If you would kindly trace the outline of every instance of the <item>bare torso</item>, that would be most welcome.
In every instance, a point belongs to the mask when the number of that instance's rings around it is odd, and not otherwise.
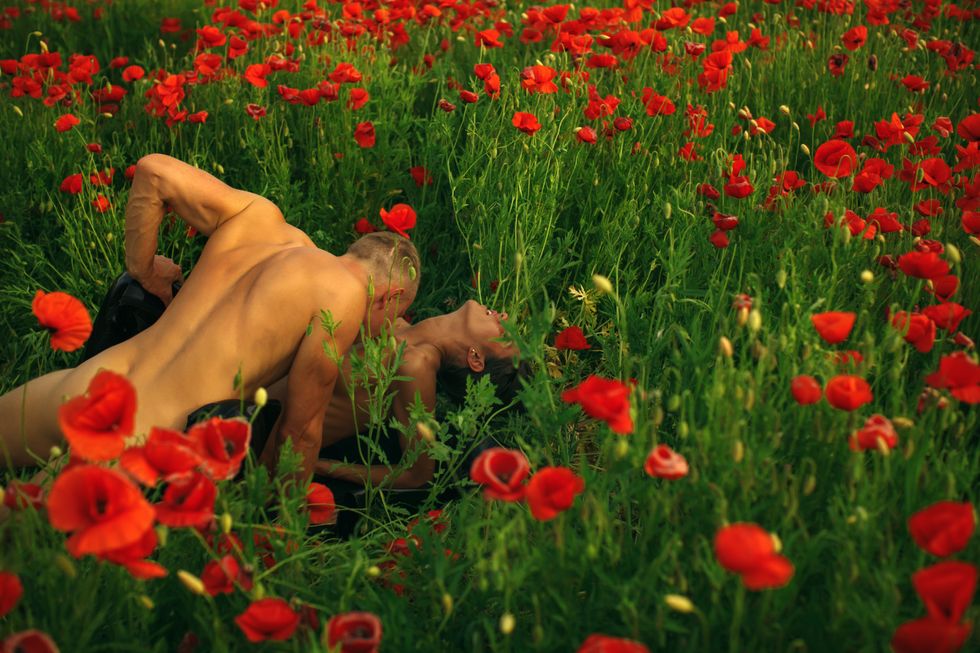
[[[337,257],[317,248],[303,232],[285,223],[273,204],[261,198],[213,233],[192,273],[161,318],[147,330],[91,359],[68,375],[60,392],[68,396],[81,393],[100,367],[124,374],[137,390],[136,433],[146,433],[151,426],[182,428],[188,414],[203,404],[250,395],[259,387],[268,386],[285,376],[310,323],[319,330],[319,309],[330,306],[330,286],[339,290],[354,284],[352,272]],[[243,382],[237,391],[234,382],[239,375]]]

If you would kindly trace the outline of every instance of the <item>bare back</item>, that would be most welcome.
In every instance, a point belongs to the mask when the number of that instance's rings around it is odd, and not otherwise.
[[[62,388],[66,396],[83,392],[93,374],[102,367],[124,374],[136,386],[138,401],[136,432],[145,432],[152,426],[183,427],[186,415],[205,403],[251,395],[258,387],[267,386],[285,376],[312,319],[333,304],[332,297],[358,284],[339,258],[317,248],[303,232],[287,224],[273,203],[258,197],[247,208],[212,233],[194,270],[161,318],[148,329],[88,361],[70,374]],[[242,388],[235,390],[235,378],[241,373]]]

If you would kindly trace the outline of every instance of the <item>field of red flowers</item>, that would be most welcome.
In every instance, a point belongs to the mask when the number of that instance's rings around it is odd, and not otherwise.
[[[514,406],[500,405],[486,380],[472,385],[462,405],[441,398],[435,414],[412,414],[440,471],[407,508],[387,487],[369,485],[358,508],[340,508],[324,484],[294,487],[290,458],[272,476],[248,454],[249,425],[219,418],[180,432],[133,433],[133,413],[155,397],[137,396],[126,378],[105,371],[57,410],[66,440],[31,469],[4,470],[0,526],[0,651],[579,651],[888,651],[918,653],[980,650],[975,599],[980,548],[980,362],[980,176],[979,5],[973,0],[673,0],[534,5],[493,0],[172,0],[22,0],[0,8],[0,393],[49,371],[77,365],[102,296],[124,265],[125,202],[138,160],[153,152],[168,154],[271,200],[322,249],[340,253],[360,234],[387,228],[414,240],[422,257],[422,285],[409,320],[443,314],[472,298],[511,315],[506,331],[529,368]],[[171,212],[163,223],[158,247],[191,274],[205,240]],[[372,451],[389,401],[383,386],[372,393],[374,423],[358,444]],[[329,525],[347,511],[359,518],[351,538]]]

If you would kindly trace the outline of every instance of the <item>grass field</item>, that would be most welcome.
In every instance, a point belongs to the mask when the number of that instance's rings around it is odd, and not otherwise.
[[[9,472],[0,540],[0,632],[9,651],[33,651],[21,636],[68,651],[899,651],[980,651],[974,594],[980,539],[974,535],[980,483],[980,372],[973,342],[980,334],[980,98],[973,47],[980,43],[977,3],[823,0],[613,4],[545,6],[479,1],[256,2],[43,1],[9,3],[0,16],[0,392],[79,361],[79,352],[60,351],[31,308],[37,290],[68,292],[92,313],[124,264],[123,228],[131,165],[150,152],[169,154],[272,201],[321,248],[340,254],[367,224],[384,229],[380,212],[407,203],[418,216],[410,235],[422,255],[422,285],[410,315],[415,321],[452,310],[470,297],[510,315],[508,332],[531,367],[514,411],[494,404],[488,385],[475,386],[463,407],[444,402],[429,423],[432,455],[446,463],[421,511],[443,509],[436,521],[394,505],[383,489],[370,488],[361,527],[349,541],[310,528],[304,496],[247,459],[245,481],[220,481],[196,528],[153,522],[135,530],[145,550],[104,560],[73,547],[53,508],[18,501],[15,478],[28,482],[37,470]],[[452,472],[489,435],[505,449],[504,464],[529,463],[530,485]],[[172,215],[161,230],[160,250],[191,273],[205,241]],[[168,503],[162,492],[113,471],[112,500],[130,491],[132,505]],[[46,496],[65,461],[53,455],[41,490]],[[515,490],[516,501],[485,498],[480,485]],[[462,497],[444,505],[435,496],[454,487]],[[687,462],[652,455],[663,444]],[[93,476],[119,466],[112,461],[87,468]],[[585,347],[566,328],[581,328]]]

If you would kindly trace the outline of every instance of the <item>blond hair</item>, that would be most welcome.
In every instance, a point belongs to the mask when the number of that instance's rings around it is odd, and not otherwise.
[[[349,246],[346,252],[362,261],[374,277],[376,285],[388,281],[390,285],[397,283],[413,296],[417,293],[421,274],[419,254],[411,240],[391,232],[375,232],[363,236]]]

